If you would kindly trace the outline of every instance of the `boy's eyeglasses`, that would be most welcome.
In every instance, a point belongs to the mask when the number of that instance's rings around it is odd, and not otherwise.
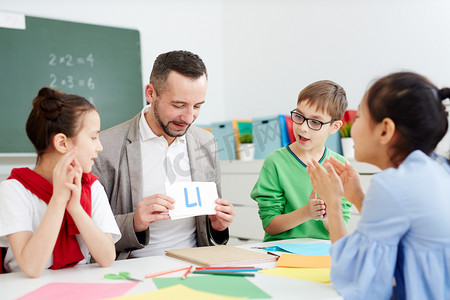
[[[307,118],[293,110],[289,113],[291,113],[291,118],[293,122],[299,125],[301,125],[306,121],[309,128],[313,130],[318,131],[322,128],[323,125],[331,123],[337,120],[334,119],[328,122],[322,122],[318,120]]]

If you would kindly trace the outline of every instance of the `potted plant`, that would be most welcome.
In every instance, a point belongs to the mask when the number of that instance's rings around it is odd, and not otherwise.
[[[343,124],[340,129],[341,141],[342,149],[344,157],[349,158],[353,158],[354,154],[353,141],[351,137],[351,128],[355,120],[357,111],[355,110],[347,110],[344,114],[344,116],[342,120]]]
[[[253,137],[252,133],[248,132],[247,132],[240,135],[239,140],[240,142],[238,152],[239,150],[239,159],[242,160],[253,160],[254,158],[254,154],[255,148],[253,142]]]

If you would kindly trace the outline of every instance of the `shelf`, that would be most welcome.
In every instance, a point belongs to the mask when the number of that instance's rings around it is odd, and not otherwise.
[[[232,161],[226,160],[228,161],[220,161],[221,174],[259,174],[260,171],[263,164],[264,160],[253,160],[249,161],[231,160]],[[373,165],[366,163],[359,162],[353,159],[348,159],[349,163],[353,166],[358,173],[364,175],[372,175],[381,171],[379,168]]]

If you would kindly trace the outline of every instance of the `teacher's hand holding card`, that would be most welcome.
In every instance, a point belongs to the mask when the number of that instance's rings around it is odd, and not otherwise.
[[[216,230],[224,230],[230,225],[234,217],[234,209],[231,203],[227,200],[218,198],[217,189],[215,182],[175,182],[174,184],[166,183],[166,195],[176,200],[174,204],[175,208],[169,211],[169,214],[172,220],[201,215],[210,215],[211,223],[212,227]]]

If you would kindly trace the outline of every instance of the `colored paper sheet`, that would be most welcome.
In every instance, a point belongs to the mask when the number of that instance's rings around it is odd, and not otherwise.
[[[20,29],[24,30],[26,29],[26,25],[25,16],[24,14],[5,12],[0,12],[0,28],[5,28]]]
[[[158,288],[164,288],[178,284],[182,284],[190,288],[197,290],[226,296],[256,298],[270,298],[272,297],[244,277],[240,277],[216,275],[203,275],[199,276],[188,276],[184,281],[180,278],[152,278]]]
[[[279,267],[305,268],[331,268],[331,257],[329,256],[305,255],[291,254],[282,254],[278,260],[276,266]]]
[[[326,283],[330,282],[330,268],[273,268],[275,269],[270,269],[259,271],[261,273],[278,276],[293,278],[298,279],[318,282],[322,283]]]
[[[277,246],[269,246],[267,247],[263,247],[263,249],[265,249],[267,251],[277,251],[286,252],[286,251]]]
[[[217,188],[215,182],[176,182],[172,184],[166,183],[166,194],[176,200],[174,209],[169,211],[169,214],[172,220],[201,215],[211,215],[216,213],[215,209],[216,205],[215,201],[218,197]]]
[[[276,243],[276,246],[286,251],[294,254],[307,255],[320,255],[329,256],[329,252],[330,250],[331,244],[327,243],[322,243],[300,244],[290,244]]]
[[[132,282],[130,283],[49,283],[33,291],[18,299],[21,300],[62,299],[72,300],[80,300],[78,299],[88,300],[101,299],[115,297],[123,295],[135,286],[138,282]]]
[[[114,300],[145,300],[149,299],[156,300],[179,299],[188,300],[224,300],[245,299],[249,299],[244,297],[232,297],[203,292],[192,289],[180,284],[158,290],[157,291],[142,293],[133,295],[125,296],[114,298]]]

